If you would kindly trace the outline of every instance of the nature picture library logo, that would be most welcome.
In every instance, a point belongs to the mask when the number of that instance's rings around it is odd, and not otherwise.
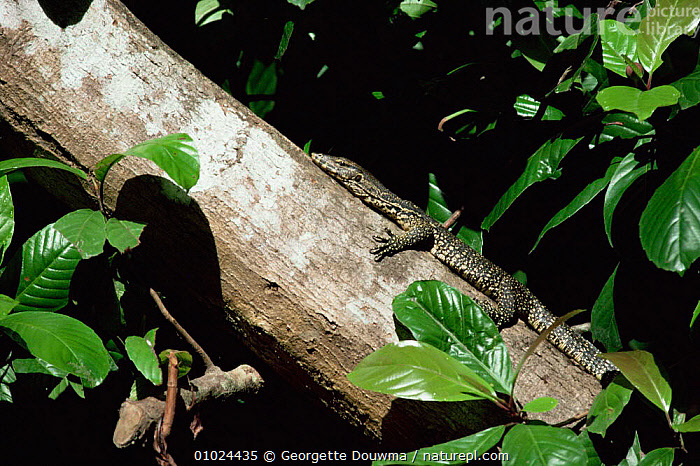
[[[592,19],[598,21],[605,19],[615,20],[621,23],[638,25],[638,29],[626,29],[627,33],[635,35],[641,33],[657,37],[667,37],[688,34],[695,38],[700,30],[700,6],[696,0],[680,1],[674,6],[657,1],[655,7],[642,10],[636,5],[622,8],[617,10],[613,7],[592,9],[588,8],[579,9],[569,6],[560,9],[555,1],[544,2],[540,8],[529,6],[514,10],[504,7],[485,9],[487,30],[487,35],[493,35],[501,25],[503,35],[539,35],[545,33],[554,36],[564,34],[569,35],[594,32]]]
[[[678,35],[686,33],[683,26],[695,23],[694,31],[690,35],[694,38],[696,37],[700,28],[697,21],[700,17],[700,5],[680,7],[660,5],[649,10],[647,17],[649,20],[639,26],[646,26],[642,31],[650,35],[660,36],[665,35]],[[660,20],[655,21],[656,17]]]

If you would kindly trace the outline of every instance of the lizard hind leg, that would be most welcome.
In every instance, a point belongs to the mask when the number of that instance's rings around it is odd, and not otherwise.
[[[512,313],[505,312],[498,307],[493,305],[489,302],[478,299],[477,303],[482,309],[485,312],[489,315],[499,329],[499,330],[505,328],[515,325],[518,319],[516,315]]]
[[[489,296],[496,302],[496,306],[489,310],[489,314],[500,329],[512,326],[517,322],[519,317],[518,312],[518,305],[516,293],[514,292],[513,285],[509,280],[515,280],[508,276],[507,278],[500,281],[499,285],[495,288]]]

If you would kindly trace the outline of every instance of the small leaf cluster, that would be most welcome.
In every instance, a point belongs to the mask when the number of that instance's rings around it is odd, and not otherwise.
[[[670,5],[662,4],[653,9],[653,3],[642,1],[637,10],[639,21],[600,18],[595,12],[586,18],[580,32],[559,39],[559,44],[550,50],[541,42],[537,51],[522,45],[517,51],[524,56],[550,56],[576,51],[584,58],[566,70],[542,101],[550,100],[557,94],[576,92],[581,94],[586,104],[581,111],[581,117],[601,120],[601,130],[596,134],[573,138],[561,134],[543,143],[529,159],[522,174],[503,195],[483,221],[481,227],[488,231],[522,193],[534,184],[549,179],[558,179],[562,174],[561,162],[575,147],[585,143],[592,149],[614,140],[631,140],[635,143],[631,152],[611,157],[608,168],[600,178],[592,181],[545,225],[532,248],[533,251],[547,232],[575,214],[603,191],[605,196],[603,215],[605,231],[612,246],[611,226],[615,209],[623,195],[636,179],[653,171],[657,164],[642,155],[656,148],[657,124],[663,126],[669,124],[658,118],[651,122],[650,117],[662,107],[670,107],[669,120],[700,102],[700,94],[697,87],[700,65],[689,74],[668,85],[653,86],[652,77],[662,71],[661,66],[668,59],[665,52],[682,34],[693,34],[700,23],[700,18],[686,13],[697,7],[693,0],[676,0]],[[639,238],[648,258],[660,269],[684,273],[700,255],[700,146],[697,146],[656,190],[639,219]],[[524,93],[513,105],[520,117],[546,120],[562,120],[567,114]],[[581,17],[575,7],[559,8],[557,2],[547,2],[537,6],[545,12],[549,9]],[[608,71],[630,81],[629,85],[611,85]],[[539,61],[536,65],[544,69],[547,61]],[[452,115],[448,119],[464,114],[463,110]]]
[[[679,433],[700,431],[700,414],[686,421],[684,413],[677,412],[672,406],[672,389],[662,374],[654,359],[653,355],[643,350],[626,351],[626,352],[609,353],[605,356],[618,366],[625,378],[618,377],[596,397],[589,413],[589,431],[605,436],[607,429],[618,417],[631,398],[632,391],[636,388],[652,405],[662,411],[668,422],[669,427],[674,431]]]
[[[680,445],[675,448],[661,448],[648,452],[643,461],[623,464],[656,465],[671,465],[677,448],[683,447],[682,432],[700,432],[700,415],[685,422],[682,414],[674,412],[674,421],[668,416],[671,412],[671,389],[650,354],[644,351],[610,353],[604,355],[620,367],[621,374],[597,396],[588,415],[588,427],[577,435],[573,430],[523,420],[522,412],[546,412],[558,405],[557,399],[545,396],[530,401],[520,408],[513,395],[517,373],[513,371],[509,354],[495,324],[473,300],[446,284],[436,281],[420,281],[412,284],[406,291],[395,298],[392,305],[396,319],[409,330],[415,340],[405,340],[387,345],[363,359],[348,376],[350,381],[362,388],[413,400],[426,401],[459,401],[488,400],[511,413],[514,422],[507,426],[496,426],[475,434],[407,454],[418,464],[462,464],[464,453],[476,451],[484,453],[498,445],[510,464],[535,465],[563,464],[572,465],[602,465],[589,434],[605,436],[606,430],[618,417],[635,389],[666,414],[671,429],[679,434]],[[638,439],[629,451],[642,458]],[[391,461],[378,461],[373,464],[410,464]],[[445,455],[456,460],[444,463]]]
[[[697,40],[700,21],[695,0],[645,1],[634,4],[627,19],[617,14],[613,20],[594,14],[586,17],[580,32],[564,37],[543,37],[531,42],[505,34],[514,50],[513,57],[522,56],[539,71],[549,71],[549,77],[564,60],[567,64],[543,92],[520,95],[511,106],[522,120],[539,120],[558,130],[555,135],[545,142],[529,157],[522,173],[500,198],[480,226],[488,231],[530,186],[545,180],[573,181],[579,173],[566,173],[565,157],[575,153],[596,167],[595,157],[604,156],[607,163],[595,178],[587,170],[588,184],[562,207],[542,228],[530,252],[535,250],[545,235],[597,199],[602,201],[602,226],[610,246],[627,248],[638,242],[649,261],[658,269],[677,273],[677,281],[697,279],[697,260],[700,255],[700,149],[696,134],[679,134],[684,122],[696,116],[700,99],[700,70]],[[688,420],[671,405],[671,385],[660,374],[652,354],[642,351],[629,351],[610,356],[616,364],[619,358],[628,389],[618,379],[599,396],[591,410],[589,431],[604,436],[606,430],[628,403],[633,386],[663,414],[668,428],[675,433],[680,449],[685,449],[681,432],[697,431],[698,417]],[[627,343],[632,349],[645,348],[649,343],[622,339],[615,314],[613,293],[620,263],[609,276],[592,309],[591,326],[593,337],[611,351],[620,351]],[[450,130],[452,138],[476,138],[494,129],[503,115],[464,108],[445,117],[438,127],[445,132],[448,120],[459,128]],[[693,339],[700,303],[689,309],[669,301],[669,309],[653,310],[661,339],[672,338],[666,316],[684,311],[690,329],[689,335],[679,335],[679,340]],[[636,218],[636,237],[613,238],[613,224],[622,209],[634,196],[641,207]],[[638,441],[628,453],[627,464],[683,464],[672,448],[655,450],[643,458]],[[554,10],[559,18],[584,18],[572,4],[562,8],[556,2],[535,2],[542,12]],[[688,363],[690,372],[697,364],[687,355],[676,365],[675,372]],[[687,69],[681,58],[692,58],[692,66],[685,76],[678,70]],[[673,381],[680,386],[695,387],[682,377]],[[573,104],[560,110],[554,102],[568,102]],[[475,64],[470,63],[452,70],[454,74]],[[492,25],[496,31],[506,28],[501,21]],[[625,253],[616,252],[628,266]],[[684,145],[673,146],[682,135]],[[649,291],[639,288],[641,297]]]
[[[455,401],[488,400],[509,412],[517,422],[522,422],[521,412],[545,412],[557,406],[557,400],[550,397],[536,398],[519,409],[513,394],[516,376],[506,347],[494,322],[473,300],[446,284],[436,281],[420,281],[412,284],[406,291],[395,298],[392,305],[397,320],[407,328],[415,339],[389,344],[366,357],[348,376],[349,380],[363,388],[408,399],[424,401]],[[412,458],[418,458],[421,464],[443,464],[430,458],[433,453],[454,454],[475,451],[485,453],[502,441],[502,450],[509,460],[517,459],[516,464],[546,464],[540,460],[558,457],[565,459],[566,464],[583,465],[587,460],[584,442],[570,430],[537,424],[519,424],[511,428],[497,426],[475,434],[408,454]]]
[[[279,61],[285,53],[294,29],[294,21],[288,21],[284,26],[277,53],[271,62],[257,57],[248,58],[243,50],[240,51],[239,58],[236,62],[236,70],[248,72],[242,92],[246,97],[246,101],[250,109],[257,115],[263,118],[274,109],[279,77],[281,76],[282,71],[279,66]],[[195,6],[194,21],[197,27],[202,27],[234,17],[233,2],[224,0],[199,0]],[[302,9],[314,0],[289,1]],[[227,78],[222,85],[224,90],[233,94],[231,80]]]
[[[162,372],[155,351],[155,328],[142,337],[129,335],[123,342],[114,334],[106,342],[89,326],[72,316],[58,312],[68,307],[73,276],[80,261],[101,255],[113,257],[138,246],[145,224],[108,217],[104,211],[81,209],[69,213],[43,228],[27,239],[3,267],[0,278],[4,294],[0,294],[0,334],[13,340],[24,351],[14,351],[0,364],[0,400],[12,402],[11,384],[16,381],[16,373],[49,375],[61,379],[49,393],[49,398],[57,398],[69,385],[80,397],[84,397],[84,388],[94,388],[101,384],[110,372],[118,369],[116,362],[126,353],[140,374],[155,385],[162,384]],[[100,184],[99,200],[102,204],[102,186],[111,167],[127,155],[145,158],[154,162],[185,189],[192,188],[199,176],[198,151],[186,143],[193,141],[187,134],[174,134],[141,143],[124,152],[106,157],[99,162],[93,173]],[[87,180],[85,172],[56,161],[34,158],[0,161],[0,262],[14,238],[14,206],[7,174],[14,170],[36,167],[48,167],[67,171]],[[124,285],[115,276],[111,290],[119,315],[116,320],[124,318],[118,298],[124,293]],[[192,364],[182,355],[180,370],[186,371]],[[19,357],[26,352],[31,358]]]
[[[278,45],[273,58],[272,53],[264,54],[255,47],[237,49],[234,76],[225,79],[222,84],[223,89],[247,105],[259,117],[264,118],[275,109],[278,90],[284,72],[281,61],[289,46],[295,29],[295,20],[287,20],[282,28]],[[194,23],[199,28],[212,27],[215,23],[230,21],[236,16],[245,16],[239,5],[231,0],[198,0],[194,10]],[[402,0],[393,11],[393,15],[404,15],[412,19],[418,19],[437,9],[437,4],[429,0]],[[303,10],[315,0],[287,0],[288,4]],[[317,73],[317,79],[328,71],[328,65],[323,65]],[[315,39],[315,34],[310,32],[311,39]],[[379,92],[375,97],[382,98]]]

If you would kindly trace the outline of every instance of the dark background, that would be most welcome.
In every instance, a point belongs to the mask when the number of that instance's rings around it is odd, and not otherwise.
[[[288,49],[279,62],[280,72],[274,110],[264,119],[301,147],[310,140],[312,150],[349,157],[369,169],[391,190],[421,206],[426,206],[428,173],[435,174],[451,208],[465,207],[460,223],[476,229],[507,188],[519,177],[529,156],[549,138],[574,125],[582,133],[600,131],[600,121],[580,115],[581,97],[574,93],[553,96],[552,104],[568,115],[564,121],[529,121],[516,115],[512,105],[518,95],[527,93],[540,100],[576,56],[555,57],[541,73],[520,57],[512,58],[513,49],[502,36],[485,34],[483,8],[472,2],[441,2],[437,11],[415,21],[394,12],[395,2],[350,3],[318,0],[302,11],[282,1],[252,0],[230,2],[235,15],[201,28],[194,26],[194,1],[123,2],[166,43],[219,85],[228,80],[234,97],[247,103],[245,84],[254,59],[271,64],[286,21],[294,21],[295,27]],[[638,218],[652,193],[697,143],[698,110],[689,110],[675,122],[674,130],[657,135],[666,157],[659,162],[662,173],[636,184],[618,205],[613,230],[615,249],[610,248],[602,227],[602,198],[598,198],[565,223],[548,233],[533,254],[528,253],[544,224],[586,185],[603,174],[612,155],[626,154],[628,142],[611,142],[592,151],[577,147],[564,161],[562,178],[539,183],[527,190],[485,236],[484,254],[507,271],[525,270],[529,288],[557,314],[592,306],[615,265],[620,262],[615,289],[616,311],[624,345],[634,340],[650,344],[672,370],[686,367],[689,358],[697,359],[697,349],[687,340],[689,312],[697,301],[697,267],[687,273],[691,280],[655,268],[646,258],[638,242]],[[169,442],[180,465],[192,463],[186,456],[196,449],[305,451],[372,449],[360,436],[306,395],[294,391],[246,350],[232,341],[230,351],[214,358],[226,368],[245,362],[259,369],[268,383],[260,396],[246,402],[221,405],[204,414],[205,430],[194,444],[183,431]],[[115,464],[152,462],[148,449],[115,450],[110,441],[119,403],[129,392],[128,379],[110,376],[101,387],[87,392],[87,402],[67,391],[54,402],[45,397],[44,381],[25,377],[13,385],[14,405],[0,405],[3,446],[23,453],[19,465],[52,458],[56,464]],[[17,229],[28,236],[67,211],[32,185],[12,186],[17,207]],[[628,448],[637,427],[646,449],[673,444],[655,417],[644,414],[611,432],[608,449],[616,464]],[[442,133],[437,126],[442,118],[464,108],[478,110],[480,117],[499,120],[495,129],[476,138],[462,139],[452,133],[459,125],[451,121]],[[671,72],[654,84],[669,83],[693,69],[694,60],[678,60],[689,65]],[[190,331],[225,341],[218,329],[194,329]],[[697,41],[688,40],[689,57],[697,56]],[[581,7],[601,7],[608,2],[574,2]],[[420,39],[422,50],[414,49],[420,31],[429,31]],[[692,404],[692,392],[677,395]],[[448,72],[466,64],[470,66],[452,74]],[[371,95],[382,91],[384,100]],[[325,64],[327,73],[316,76]]]

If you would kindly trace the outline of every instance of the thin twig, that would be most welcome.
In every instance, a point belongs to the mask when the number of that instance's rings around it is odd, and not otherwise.
[[[464,206],[463,206],[453,212],[452,214],[442,225],[444,228],[449,229],[456,221],[460,216],[464,210]]]
[[[168,356],[168,374],[166,400],[164,413],[154,433],[154,448],[159,456],[156,460],[159,465],[168,466],[177,466],[172,456],[168,451],[167,437],[170,435],[174,421],[178,390],[177,389],[178,361],[174,351],[171,350]]]
[[[166,405],[161,428],[161,438],[164,442],[171,432],[175,414],[175,410],[178,392],[177,389],[178,365],[178,361],[174,351],[170,351],[168,358],[168,375],[166,397]]]
[[[588,410],[585,411],[574,416],[568,419],[552,425],[554,427],[562,427],[569,424],[576,422],[584,418],[588,415]]]
[[[159,309],[163,315],[176,329],[190,345],[199,355],[202,359],[205,365],[207,371],[216,367],[211,359],[204,350],[174,318],[167,310],[156,292],[151,288],[148,289],[151,296],[156,303]]]

